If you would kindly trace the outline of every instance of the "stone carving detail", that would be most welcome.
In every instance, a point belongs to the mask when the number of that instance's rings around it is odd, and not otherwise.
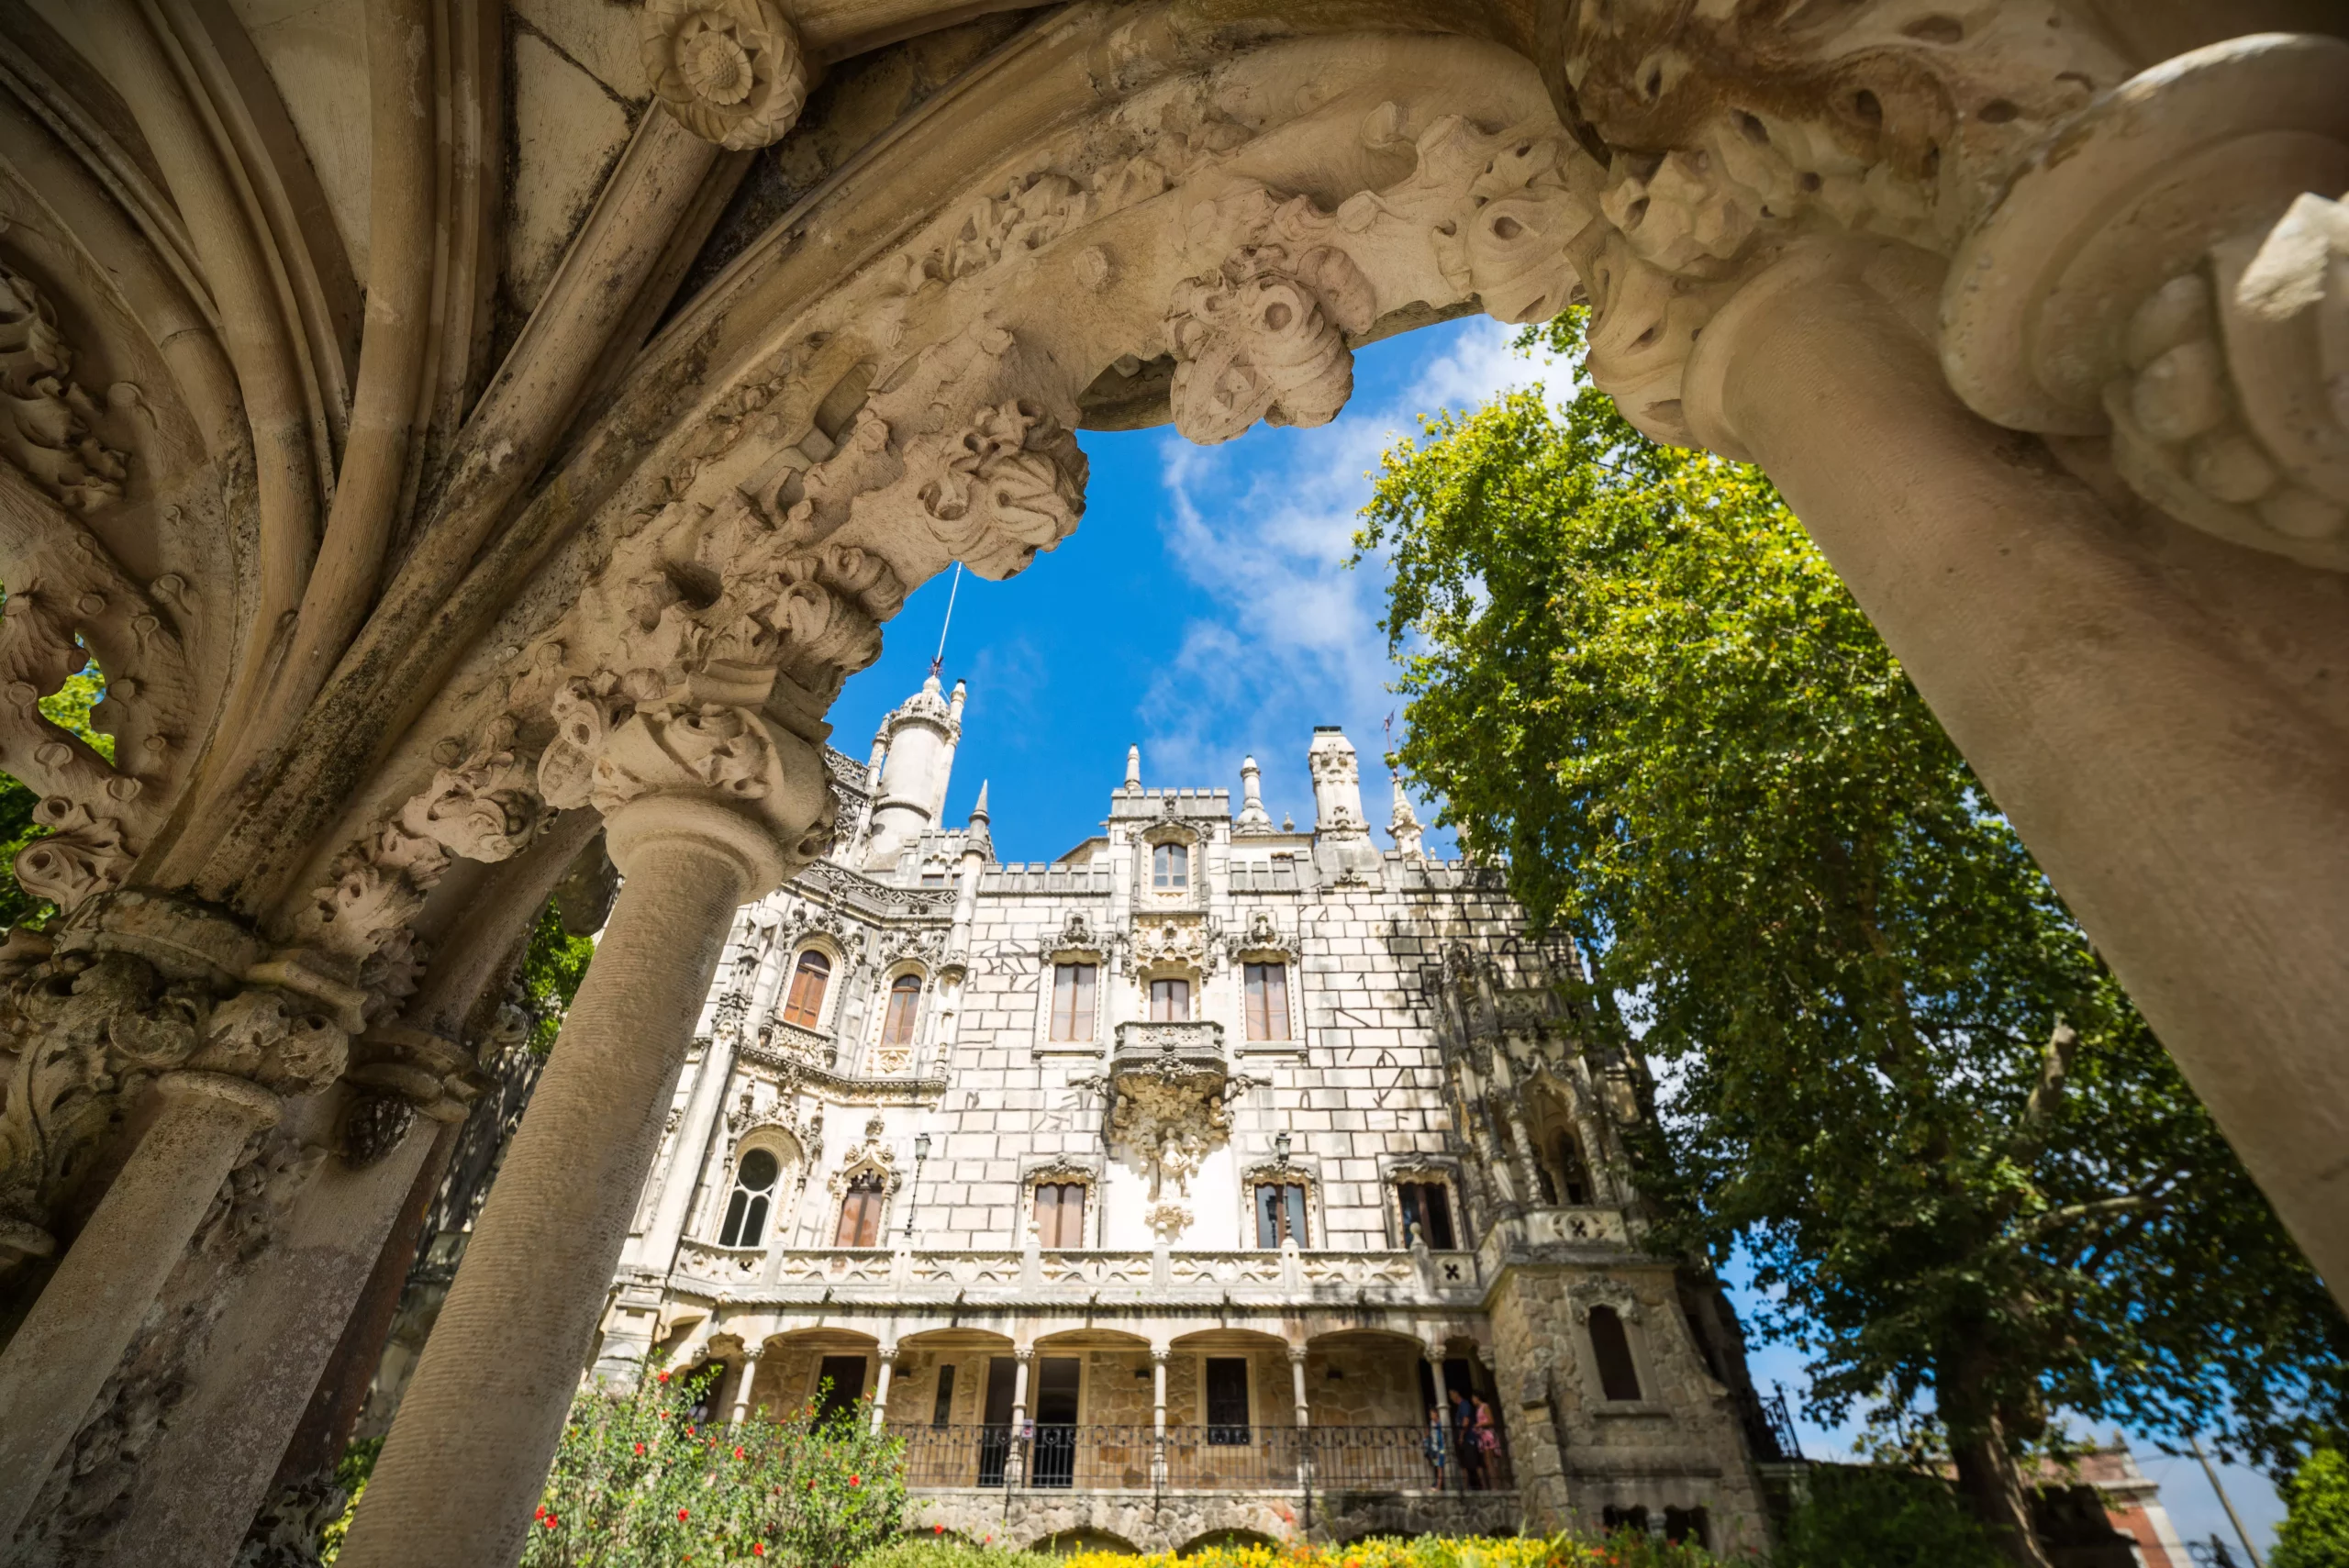
[[[1120,1066],[1106,1083],[1111,1094],[1109,1128],[1112,1138],[1136,1160],[1148,1180],[1151,1203],[1188,1196],[1188,1183],[1213,1148],[1225,1141],[1230,1131],[1229,1102],[1256,1083],[1244,1075],[1227,1075],[1221,1065],[1178,1056],[1169,1049],[1141,1066]],[[1100,1086],[1099,1078],[1071,1079],[1073,1086]]]
[[[0,1112],[0,1267],[52,1250],[49,1229],[56,1206],[74,1192],[95,1149],[123,1107],[143,1095],[158,1074],[183,1068],[234,1074],[291,1095],[317,1090],[340,1075],[348,1061],[348,1019],[302,992],[270,983],[239,984],[232,975],[251,968],[297,979],[284,964],[254,965],[261,945],[238,934],[220,936],[217,918],[180,917],[161,902],[131,894],[112,895],[95,934],[23,972],[0,999],[0,1020],[19,1044]],[[230,960],[226,965],[191,968],[184,955],[192,948]],[[159,964],[163,952],[183,955],[170,972]]]
[[[1226,946],[1219,942],[1211,922],[1196,918],[1162,918],[1139,920],[1130,937],[1120,944],[1121,971],[1130,976],[1152,968],[1188,968],[1204,976],[1212,975],[1219,966]]]
[[[92,431],[101,416],[87,392],[71,379],[74,353],[59,330],[54,309],[29,280],[0,263],[0,452],[59,501],[83,513],[121,498],[128,472],[128,457],[106,446]]]
[[[902,1184],[902,1173],[895,1167],[895,1151],[884,1141],[885,1122],[875,1116],[865,1124],[863,1140],[845,1151],[841,1166],[828,1179],[828,1189],[837,1197],[847,1191],[851,1183],[863,1174],[877,1175],[884,1194],[896,1195]]]
[[[1226,938],[1225,951],[1235,962],[1244,955],[1252,959],[1276,958],[1295,962],[1300,952],[1296,936],[1281,930],[1267,909],[1252,910],[1245,929]]]
[[[780,139],[796,124],[805,102],[809,74],[797,31],[773,0],[647,0],[640,33],[643,61],[654,92],[670,113],[700,138],[733,150],[761,148]]]
[[[1321,226],[1309,197],[1298,196],[1263,215],[1254,226],[1268,232],[1264,242],[1241,246],[1212,275],[1186,280],[1175,288],[1165,332],[1176,361],[1170,401],[1178,432],[1196,443],[1212,444],[1235,439],[1262,418],[1277,425],[1317,426],[1334,418],[1352,393],[1352,356],[1344,334],[1366,332],[1375,317],[1374,290],[1350,257],[1332,245],[1275,241],[1270,235],[1297,232],[1301,239]],[[1272,196],[1259,188],[1233,200],[1269,206]]]
[[[1046,411],[1022,399],[982,408],[969,426],[950,438],[919,444],[907,457],[907,469],[930,527],[948,552],[985,578],[1008,579],[1074,530],[1084,511],[1087,461],[1069,430]]]

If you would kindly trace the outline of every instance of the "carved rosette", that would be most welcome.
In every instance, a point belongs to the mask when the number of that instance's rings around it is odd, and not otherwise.
[[[647,0],[639,37],[648,78],[664,107],[697,136],[731,150],[756,149],[779,140],[796,123],[808,89],[808,67],[796,30],[773,0]]]

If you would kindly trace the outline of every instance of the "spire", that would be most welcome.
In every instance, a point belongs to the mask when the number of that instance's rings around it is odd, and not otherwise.
[[[1405,859],[1423,859],[1422,829],[1397,773],[1389,772],[1393,788],[1393,806],[1388,830],[1395,840],[1397,850]]]
[[[1130,745],[1127,758],[1124,788],[1128,795],[1139,795],[1141,789],[1141,757],[1139,745]]]
[[[966,701],[966,682],[959,678],[951,694],[949,705],[951,721],[959,726]]]
[[[984,859],[992,859],[993,851],[989,823],[988,795],[989,792],[988,781],[984,780],[971,811],[963,842],[965,855],[977,855]]]
[[[1241,771],[1242,784],[1243,805],[1232,828],[1235,833],[1270,833],[1274,828],[1261,799],[1261,771],[1252,754],[1244,757]]]
[[[988,799],[989,781],[984,780],[970,815],[973,824],[983,824],[989,820]]]

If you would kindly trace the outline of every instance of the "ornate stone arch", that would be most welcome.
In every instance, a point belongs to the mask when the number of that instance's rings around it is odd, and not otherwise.
[[[1314,1155],[1291,1153],[1246,1164],[1240,1170],[1238,1184],[1242,1241],[1249,1248],[1257,1246],[1256,1193],[1259,1186],[1270,1184],[1295,1184],[1304,1187],[1308,1251],[1327,1243],[1326,1215],[1319,1160]]]
[[[878,1191],[883,1200],[879,1236],[881,1244],[885,1244],[895,1211],[895,1199],[903,1183],[903,1173],[896,1165],[895,1149],[885,1140],[885,1123],[876,1115],[866,1121],[863,1139],[844,1151],[842,1162],[826,1180],[829,1199],[818,1244],[829,1246],[837,1234],[843,1207],[851,1191],[858,1189]]]

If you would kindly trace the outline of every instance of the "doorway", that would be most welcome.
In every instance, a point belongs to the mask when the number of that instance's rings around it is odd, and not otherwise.
[[[1080,1361],[1078,1357],[1038,1357],[1033,1403],[1034,1429],[1030,1485],[1038,1487],[1066,1488],[1073,1486],[1077,1442],[1080,1385]]]

